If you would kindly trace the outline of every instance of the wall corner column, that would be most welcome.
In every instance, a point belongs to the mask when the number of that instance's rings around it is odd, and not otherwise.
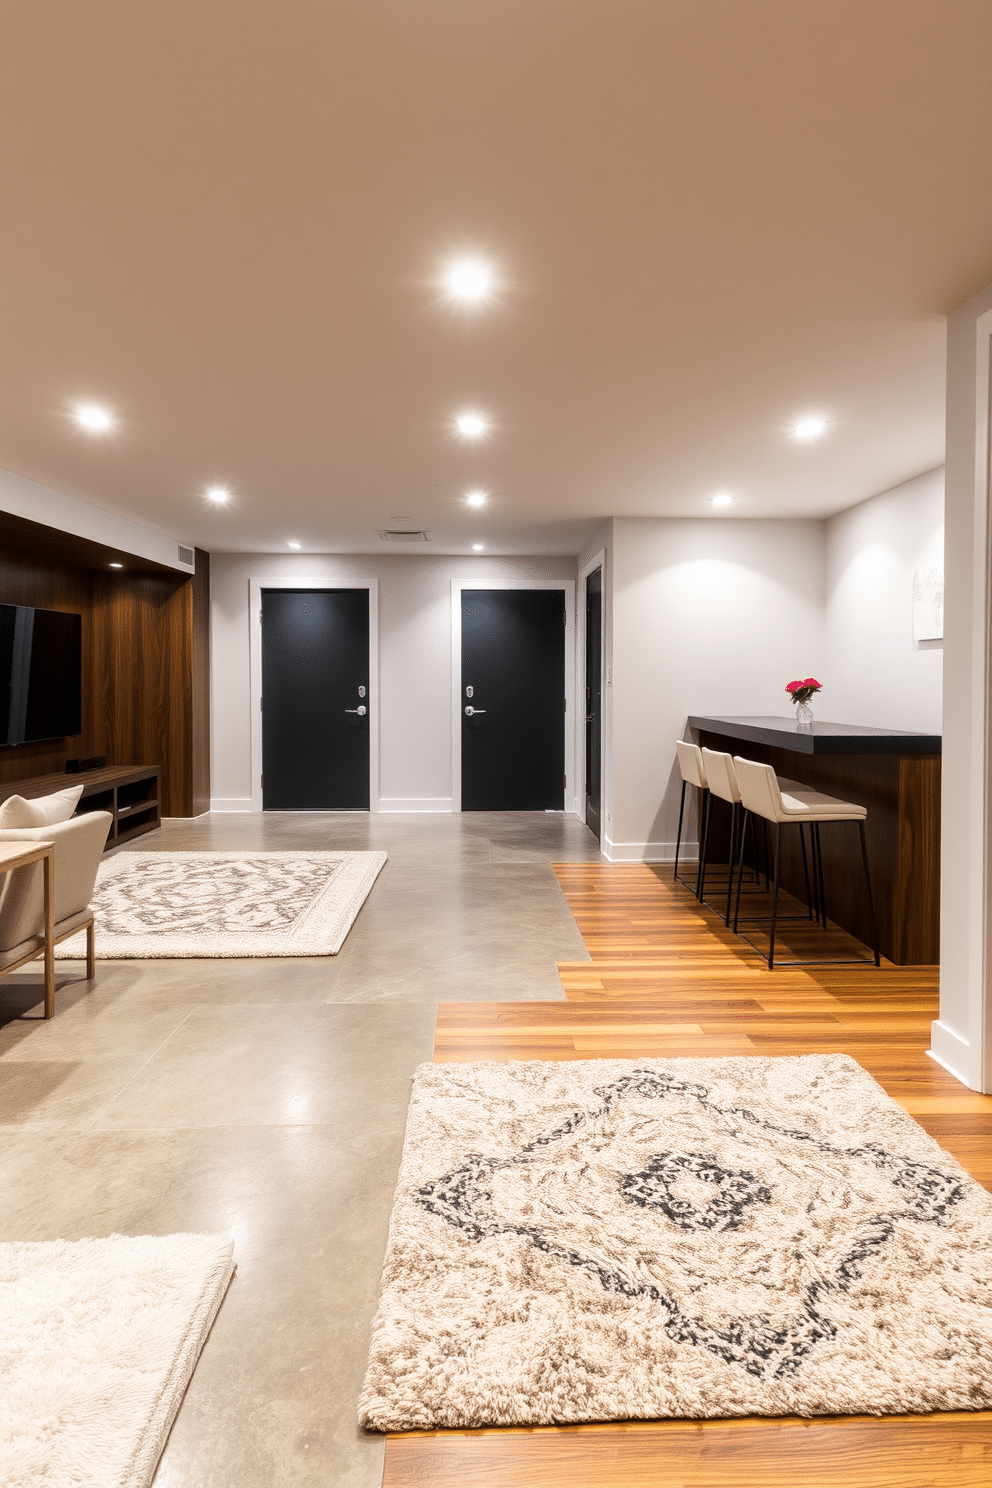
[[[943,703],[940,1016],[932,1026],[931,1056],[969,1087],[988,1092],[992,1087],[992,1069],[989,1056],[992,929],[992,875],[989,870],[992,823],[990,662],[990,593],[992,589],[992,534],[990,530],[989,433],[990,359],[992,352],[992,285],[949,316],[947,372],[947,451],[945,513],[945,629]]]

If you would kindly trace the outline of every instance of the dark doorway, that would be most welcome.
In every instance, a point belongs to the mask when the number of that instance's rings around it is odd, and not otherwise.
[[[461,677],[462,767],[462,809],[467,810],[562,810],[564,805],[565,597],[561,590],[464,590],[461,597],[462,645]]]
[[[597,569],[588,576],[586,583],[585,680],[585,731],[586,823],[598,840],[601,836],[601,686],[602,632],[602,569]]]
[[[263,810],[370,809],[369,628],[369,590],[281,590],[262,591],[262,692]]]

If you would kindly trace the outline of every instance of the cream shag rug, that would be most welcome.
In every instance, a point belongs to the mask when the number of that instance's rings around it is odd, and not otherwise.
[[[232,1242],[220,1235],[177,1234],[164,1237],[127,1237],[0,1245],[0,1482],[7,1488],[147,1488],[197,1359],[233,1273]]]
[[[151,958],[299,957],[337,954],[387,857],[382,852],[137,852],[120,854],[101,863],[92,905],[96,923],[96,956],[105,959]],[[57,957],[75,959],[85,956],[85,936],[80,933],[55,948]]]
[[[904,1412],[988,1408],[992,1403],[992,1199],[848,1056],[426,1065],[417,1072],[360,1415],[364,1425],[379,1430],[558,1423],[633,1418]]]

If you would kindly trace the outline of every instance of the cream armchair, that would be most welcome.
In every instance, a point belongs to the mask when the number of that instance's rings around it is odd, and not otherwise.
[[[92,812],[58,823],[38,827],[0,829],[0,842],[52,842],[54,846],[54,927],[56,943],[83,928],[87,931],[87,979],[95,977],[94,921],[90,906],[96,875],[113,817],[108,812]],[[44,954],[43,867],[38,863],[8,872],[0,894],[0,975]],[[52,1018],[54,1010],[54,975],[46,966],[45,987],[45,1018]]]

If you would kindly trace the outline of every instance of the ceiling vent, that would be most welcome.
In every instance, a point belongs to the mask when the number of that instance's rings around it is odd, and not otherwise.
[[[413,542],[430,542],[430,534],[424,529],[379,529],[379,537],[386,542],[408,543]]]
[[[194,566],[195,556],[193,549],[182,545],[178,545],[178,561],[189,566]]]

